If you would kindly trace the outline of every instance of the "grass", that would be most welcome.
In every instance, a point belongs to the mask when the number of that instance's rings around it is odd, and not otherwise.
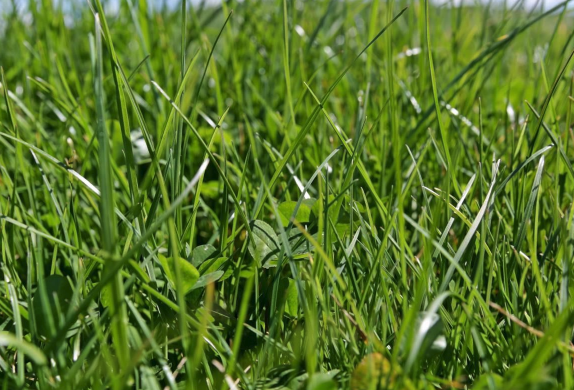
[[[290,0],[163,3],[140,0],[72,2],[3,0],[0,10],[0,93],[0,383],[3,389],[281,389],[573,389],[574,324],[573,271],[574,248],[573,89],[573,15],[567,4],[526,6],[522,1],[465,5],[424,1]]]

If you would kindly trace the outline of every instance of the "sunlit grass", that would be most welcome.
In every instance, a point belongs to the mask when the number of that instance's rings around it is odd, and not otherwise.
[[[47,0],[1,3],[0,200],[0,382],[3,388],[72,389],[336,389],[572,389],[574,307],[572,285],[574,182],[572,117],[574,32],[571,11],[564,6],[526,8],[522,2],[459,6],[449,3],[316,0],[230,1],[219,5],[181,1],[177,7],[140,0],[123,0],[117,13],[106,12],[113,5],[101,0],[62,3]]]

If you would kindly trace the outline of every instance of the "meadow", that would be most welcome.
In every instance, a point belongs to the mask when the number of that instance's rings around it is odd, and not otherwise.
[[[572,130],[574,17],[568,2],[429,2],[425,0],[269,0],[169,2],[141,0],[103,1],[5,0],[0,5],[0,387],[4,389],[292,389],[413,390],[448,389],[505,390],[574,388],[574,283],[574,134]]]

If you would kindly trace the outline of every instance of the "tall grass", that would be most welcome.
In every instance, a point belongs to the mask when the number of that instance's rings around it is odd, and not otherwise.
[[[573,17],[567,1],[556,5],[513,3],[468,4],[392,1],[281,0],[271,1],[179,2],[175,8],[165,2],[129,0],[115,4],[102,0],[83,2],[1,2],[0,201],[0,381],[2,388],[73,389],[275,389],[564,389],[573,388],[573,347],[574,171],[572,167]]]

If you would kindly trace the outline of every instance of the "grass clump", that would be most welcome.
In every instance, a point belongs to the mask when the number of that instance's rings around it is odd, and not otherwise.
[[[382,1],[285,0],[208,3],[91,0],[87,3],[40,1],[1,3],[0,202],[0,382],[3,388],[72,389],[275,389],[565,389],[574,387],[572,368],[574,309],[572,286],[574,182],[572,116],[572,13],[566,3],[528,6],[522,2],[475,5]]]

